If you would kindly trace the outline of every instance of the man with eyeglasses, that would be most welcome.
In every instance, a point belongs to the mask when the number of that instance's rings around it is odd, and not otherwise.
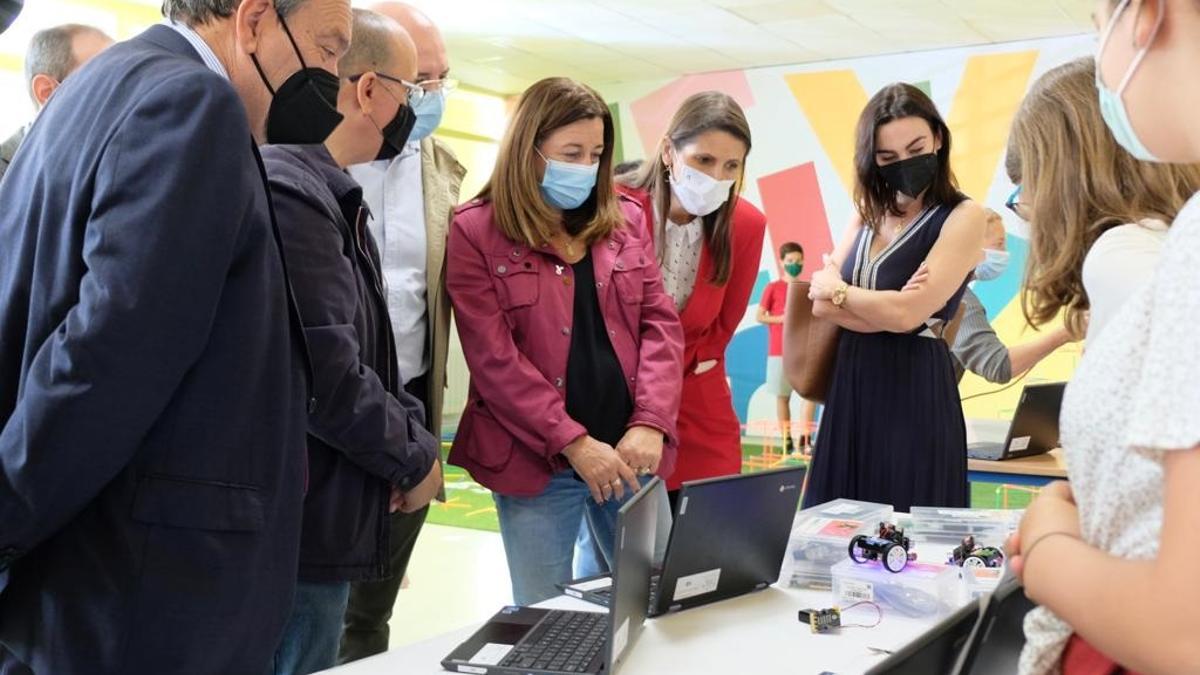
[[[262,673],[270,662],[294,595],[306,472],[304,437],[312,373],[256,143],[321,143],[336,125],[337,62],[351,39],[350,0],[163,0],[164,22],[99,53],[54,91],[0,185],[0,672],[66,675],[157,675],[165,673]]]
[[[410,82],[416,76],[416,46],[395,21],[371,11],[355,9],[351,47],[339,63],[338,111],[344,118],[323,145],[268,145],[263,153],[287,264],[293,271],[293,284],[312,358],[316,404],[308,418],[308,489],[305,497],[296,598],[273,667],[278,675],[302,675],[332,667],[336,662],[351,582],[384,578],[390,573],[388,513],[422,511],[441,489],[438,439],[426,429],[423,404],[403,390],[375,241],[366,227],[367,212],[360,188],[344,169],[351,164],[396,156],[407,146],[414,120]]]
[[[350,173],[360,185],[371,212],[370,229],[379,245],[400,373],[407,391],[425,403],[427,429],[440,438],[450,327],[450,306],[444,283],[446,237],[465,171],[448,147],[430,134],[440,125],[447,96],[454,90],[456,82],[448,78],[450,67],[440,31],[424,13],[404,3],[384,2],[371,9],[400,22],[417,46],[417,74],[413,81],[405,82],[416,121],[408,143],[396,157],[351,167]],[[414,546],[427,514],[427,508],[411,513],[395,512],[390,519],[390,578],[353,584],[346,616],[339,661],[344,663],[387,651],[389,640],[389,622]]]

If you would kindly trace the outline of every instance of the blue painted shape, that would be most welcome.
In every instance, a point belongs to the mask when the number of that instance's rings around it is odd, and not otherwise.
[[[744,425],[748,418],[748,410],[751,398],[755,392],[765,381],[768,340],[768,328],[764,325],[757,325],[735,333],[726,352],[726,369],[731,385],[734,408],[740,422]]]
[[[760,304],[762,295],[766,287],[771,281],[771,276],[769,271],[765,270],[760,270],[755,282],[749,302],[749,306],[756,307]]]
[[[1018,295],[1025,270],[1029,247],[1028,240],[1009,233],[1006,238],[1007,249],[1010,253],[1010,263],[1004,274],[997,279],[985,282],[976,282],[973,287],[974,293],[978,296],[985,308],[989,319],[993,320]]]

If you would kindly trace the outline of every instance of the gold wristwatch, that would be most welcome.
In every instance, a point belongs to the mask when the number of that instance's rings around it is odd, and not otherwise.
[[[843,282],[832,292],[831,303],[838,308],[842,308],[846,300],[849,286],[847,282]]]

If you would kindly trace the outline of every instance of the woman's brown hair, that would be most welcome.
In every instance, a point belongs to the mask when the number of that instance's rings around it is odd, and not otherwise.
[[[1031,326],[1045,325],[1065,309],[1067,329],[1078,338],[1084,334],[1084,318],[1090,304],[1083,286],[1082,269],[1087,252],[1107,229],[1151,218],[1171,222],[1190,197],[1200,189],[1200,165],[1176,165],[1141,162],[1119,147],[1103,121],[1096,92],[1094,59],[1082,58],[1047,71],[1033,86],[1016,115],[1009,140],[1007,164],[1011,178],[1022,185],[1022,195],[1029,211],[1031,236],[1022,309]]]
[[[560,221],[569,234],[583,238],[589,244],[607,236],[625,223],[612,184],[611,170],[614,147],[614,126],[609,109],[599,94],[589,87],[567,78],[556,77],[541,80],[527,89],[521,97],[509,126],[501,142],[492,176],[477,197],[492,202],[494,222],[504,235],[513,241],[539,246],[551,240]],[[596,184],[590,197],[579,208],[559,212],[545,201],[541,193],[537,169],[537,147],[554,131],[579,120],[602,119],[604,148],[600,159]]]
[[[858,212],[864,224],[877,230],[888,215],[899,216],[904,215],[897,203],[897,190],[888,185],[876,160],[876,138],[879,128],[895,120],[910,117],[918,117],[926,121],[941,147],[937,153],[938,167],[933,182],[925,193],[924,202],[926,206],[947,204],[953,206],[964,199],[950,166],[951,132],[932,101],[921,89],[906,83],[894,83],[883,88],[872,97],[862,112],[857,124],[855,156],[856,180],[854,197]]]
[[[657,213],[665,220],[670,210],[671,190],[669,183],[669,168],[662,159],[667,147],[681,148],[705,132],[716,130],[724,131],[745,144],[747,156],[751,148],[751,135],[749,125],[741,106],[731,97],[715,90],[692,95],[684,101],[674,115],[651,161],[647,161],[630,181],[631,185],[648,191],[655,203]],[[732,266],[732,216],[737,196],[741,192],[745,166],[743,161],[742,172],[732,188],[728,199],[718,210],[702,218],[704,237],[714,264],[710,281],[721,286],[728,281]]]

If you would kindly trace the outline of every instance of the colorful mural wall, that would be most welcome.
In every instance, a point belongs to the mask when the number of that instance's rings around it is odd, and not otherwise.
[[[769,227],[758,283],[742,325],[726,355],[736,408],[743,422],[774,418],[774,400],[765,389],[766,328],[754,322],[754,312],[763,286],[778,275],[775,249],[784,241],[799,241],[806,249],[806,279],[819,264],[821,254],[832,251],[852,213],[854,126],[870,95],[894,80],[915,83],[931,95],[948,122],[953,134],[952,164],[965,193],[1004,214],[1013,264],[1003,278],[974,286],[1000,336],[1009,345],[1031,338],[1021,313],[1019,293],[1028,244],[1021,224],[1002,207],[1013,187],[1002,170],[1009,126],[1024,94],[1039,74],[1068,60],[1092,53],[1094,38],[1083,36],[992,46],[875,57],[802,66],[783,66],[703,75],[609,88],[603,92],[610,101],[619,103],[625,159],[643,158],[652,152],[677,105],[690,94],[709,89],[725,90],[746,109],[754,139],[743,196],[766,211]],[[969,374],[960,385],[967,417],[1000,418],[1010,416],[1021,389],[1019,384],[1005,391]],[[1079,346],[1068,346],[1043,362],[1028,376],[1027,381],[1068,379],[1079,356]]]
[[[1013,264],[1005,277],[976,287],[1000,336],[1011,345],[1028,337],[1017,299],[1027,246],[1018,223],[1001,206],[1012,188],[1003,172],[1003,157],[1010,120],[1029,84],[1044,71],[1067,60],[1092,53],[1094,37],[1083,36],[983,47],[913,53],[800,66],[785,66],[719,73],[609,87],[601,91],[616,110],[624,159],[641,158],[651,151],[679,102],[694,92],[716,88],[732,94],[745,108],[756,139],[743,196],[765,210],[770,223],[757,288],[727,357],[736,406],[743,421],[772,419],[774,402],[762,386],[765,376],[766,329],[753,320],[761,288],[778,273],[773,251],[785,240],[800,241],[808,252],[808,274],[839,237],[851,214],[853,130],[857,115],[872,92],[893,81],[904,80],[925,88],[947,117],[954,134],[954,167],[965,192],[1005,215]],[[129,0],[40,0],[28,5],[17,25],[0,37],[0,92],[10,105],[0,106],[0,138],[28,120],[32,114],[21,73],[23,50],[34,30],[67,18],[99,26],[121,40],[162,19],[156,7]],[[449,143],[469,170],[462,192],[464,201],[474,195],[490,173],[512,100],[467,87],[450,99],[446,119],[438,135]],[[1006,417],[1011,413],[1021,386],[993,395],[996,388],[968,374],[961,387],[968,417]],[[446,413],[451,425],[465,400],[468,375],[460,353],[452,346]],[[1065,347],[1034,370],[1029,380],[1067,379],[1079,355],[1079,347]]]

